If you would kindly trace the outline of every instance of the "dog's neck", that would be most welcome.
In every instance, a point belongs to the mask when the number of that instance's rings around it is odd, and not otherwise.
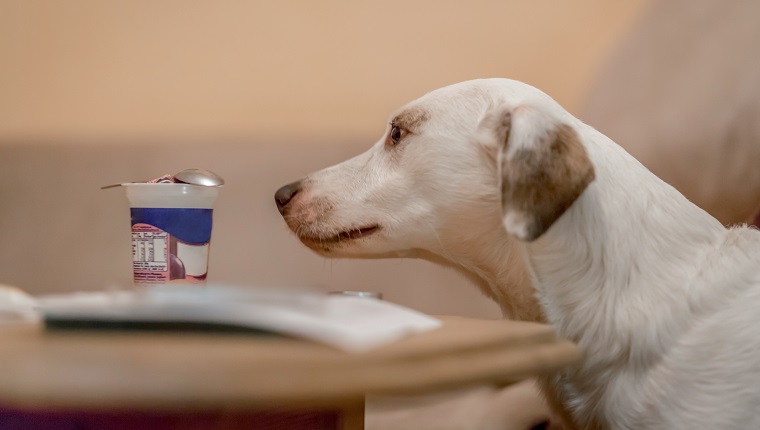
[[[473,221],[468,228],[462,228],[448,234],[442,234],[436,247],[420,253],[422,258],[457,270],[479,287],[483,293],[498,304],[506,318],[525,321],[546,322],[536,296],[519,243],[508,234],[501,224],[501,216],[499,210],[487,216],[485,211],[473,211],[480,214],[481,218]]]
[[[690,314],[704,311],[710,290],[695,282],[704,266],[723,244],[729,232],[716,220],[652,174],[619,147],[608,141],[600,142],[608,147],[591,147],[592,160],[597,156],[596,179],[548,231],[536,241],[525,244],[526,262],[546,316],[561,336],[577,343],[585,353],[584,365],[570,379],[577,409],[598,407],[601,397],[610,397],[610,392],[602,394],[611,384],[615,371],[625,367],[633,371],[645,372],[688,327]]]
[[[615,327],[633,321],[639,333],[647,321],[654,323],[659,309],[665,316],[679,311],[689,288],[689,281],[700,269],[700,263],[724,240],[727,230],[716,220],[639,164],[635,159],[614,144],[604,150],[605,163],[597,163],[597,178],[563,216],[540,239],[525,245],[525,253],[534,284],[550,321],[567,337],[576,341],[597,338],[602,334],[618,337],[633,327]]]

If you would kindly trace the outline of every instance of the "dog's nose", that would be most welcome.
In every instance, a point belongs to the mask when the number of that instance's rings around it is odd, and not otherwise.
[[[275,194],[275,200],[278,210],[282,214],[284,214],[287,205],[292,199],[301,189],[302,181],[297,181],[286,185],[277,190]]]

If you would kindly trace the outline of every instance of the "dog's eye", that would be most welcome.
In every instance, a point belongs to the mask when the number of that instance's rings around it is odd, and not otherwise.
[[[402,137],[403,133],[400,127],[393,125],[391,130],[390,135],[391,140],[394,145],[398,143]]]

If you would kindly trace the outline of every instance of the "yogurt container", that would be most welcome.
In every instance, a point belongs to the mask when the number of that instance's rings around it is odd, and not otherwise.
[[[121,185],[126,188],[126,194],[130,204],[133,276],[135,285],[178,284],[205,284],[208,272],[208,262],[213,221],[213,207],[219,193],[219,188],[178,183],[130,183]]]

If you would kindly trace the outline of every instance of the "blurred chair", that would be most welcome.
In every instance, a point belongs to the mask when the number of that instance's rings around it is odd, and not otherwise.
[[[760,207],[760,52],[760,2],[752,1],[718,2],[710,0],[660,0],[653,3],[636,26],[615,52],[596,80],[580,113],[581,119],[595,127],[623,146],[651,170],[721,221],[730,224],[754,220]]]

